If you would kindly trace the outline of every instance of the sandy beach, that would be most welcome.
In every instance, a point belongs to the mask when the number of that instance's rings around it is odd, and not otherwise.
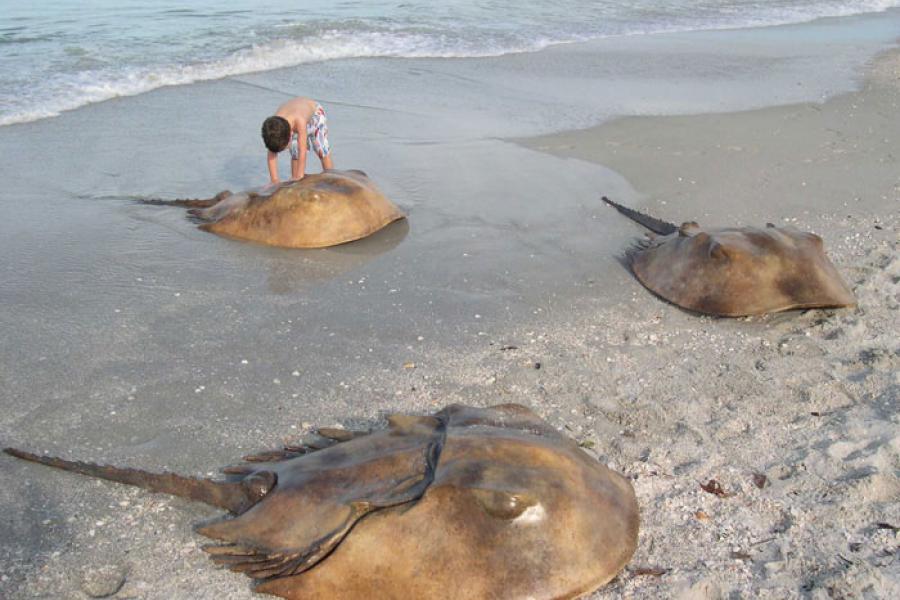
[[[829,20],[789,27],[667,35],[556,46],[533,54],[462,60],[351,59],[172,87],[88,106],[48,119],[0,127],[2,196],[0,287],[0,438],[2,444],[81,460],[206,476],[252,451],[278,447],[317,427],[372,428],[391,412],[428,413],[447,404],[525,403],[601,461],[632,479],[642,517],[638,552],[620,576],[590,598],[900,598],[900,118],[900,53],[893,49],[900,13],[884,16]],[[97,587],[121,583],[116,599],[250,599],[248,579],[211,566],[191,525],[219,514],[203,506],[4,458],[0,467],[0,597],[81,599]],[[264,161],[257,124],[288,92],[316,89],[329,110],[337,166],[363,168],[410,216],[367,240],[322,251],[288,251],[225,240],[197,230],[179,208],[141,205],[136,199],[204,196],[263,184]],[[651,296],[621,264],[621,254],[643,231],[598,201],[602,194],[673,222],[695,220],[712,226],[783,223],[817,233],[860,302],[856,309],[796,312],[734,320],[695,316]],[[722,495],[701,489],[711,479],[721,483]]]
[[[875,60],[860,91],[817,104],[800,104],[732,114],[623,119],[593,129],[524,140],[526,146],[574,159],[600,162],[623,174],[645,198],[647,212],[675,221],[694,218],[703,223],[785,222],[824,235],[832,258],[852,284],[860,302],[856,310],[818,311],[730,321],[694,317],[669,306],[652,306],[643,290],[637,289],[631,318],[625,311],[607,311],[568,330],[551,348],[565,348],[561,363],[587,362],[586,391],[561,386],[547,395],[558,398],[564,390],[583,398],[573,413],[595,422],[583,430],[571,419],[573,429],[596,440],[602,459],[617,465],[633,476],[643,511],[641,545],[629,572],[596,598],[637,597],[891,598],[900,593],[897,522],[900,517],[898,466],[898,400],[900,396],[900,295],[898,247],[900,218],[900,178],[894,144],[900,131],[895,117],[900,99],[900,54],[890,53]],[[699,484],[718,480],[729,497],[706,493]],[[640,373],[637,381],[621,373]]]

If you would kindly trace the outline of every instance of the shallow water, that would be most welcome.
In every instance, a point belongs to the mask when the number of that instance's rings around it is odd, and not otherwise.
[[[642,202],[620,176],[599,166],[533,152],[501,139],[593,124],[614,114],[723,110],[818,98],[852,87],[859,68],[897,27],[899,12],[886,14],[767,29],[632,37],[556,47],[535,54],[473,59],[358,59],[320,63],[156,91],[97,104],[51,119],[0,128],[1,177],[6,187],[0,199],[0,307],[4,400],[13,404],[30,397],[118,397],[156,380],[163,405],[218,373],[232,372],[246,356],[266,356],[266,365],[243,380],[257,397],[275,397],[298,363],[292,348],[318,348],[303,358],[309,389],[333,387],[331,363],[350,359],[341,369],[383,368],[423,339],[440,348],[501,336],[508,324],[536,319],[599,294],[617,303],[635,291],[616,257],[637,232],[611,216],[598,200],[601,193],[636,205]],[[265,160],[257,125],[288,93],[315,92],[328,108],[336,165],[366,170],[385,193],[409,213],[409,225],[396,225],[375,239],[323,251],[282,250],[227,240],[197,230],[180,208],[141,205],[134,198],[208,197],[223,189],[242,190],[265,182]],[[14,408],[0,419],[19,428],[24,413]]]

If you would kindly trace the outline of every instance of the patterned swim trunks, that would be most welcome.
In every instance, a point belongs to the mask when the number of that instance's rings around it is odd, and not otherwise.
[[[330,146],[327,135],[328,132],[326,115],[324,109],[321,105],[317,104],[316,108],[307,125],[307,147],[318,155],[320,159],[327,157],[330,151]],[[290,146],[291,158],[298,161],[299,157],[298,139],[297,134],[293,134]]]

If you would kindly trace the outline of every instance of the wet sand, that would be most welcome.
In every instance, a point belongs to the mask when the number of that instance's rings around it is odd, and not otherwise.
[[[849,33],[837,50],[827,41],[833,20],[807,27],[655,38],[614,56],[604,44],[555,48],[533,56],[471,61],[348,61],[162,90],[87,107],[55,119],[1,129],[3,199],[0,374],[3,386],[0,438],[5,444],[87,460],[205,475],[251,451],[278,446],[314,426],[372,426],[388,411],[427,412],[449,403],[523,402],[633,480],[644,512],[640,548],[628,570],[595,597],[801,597],[898,595],[897,538],[898,512],[898,207],[896,54],[881,60],[861,90],[818,103],[723,114],[622,119],[592,129],[524,139],[528,136],[587,124],[633,105],[634,112],[723,110],[805,100],[852,88],[865,53]],[[82,598],[86,570],[106,564],[125,575],[120,598],[251,598],[246,578],[211,568],[189,526],[217,513],[205,507],[2,459],[0,467],[0,589],[7,598]],[[658,301],[631,278],[616,258],[640,230],[597,202],[602,193],[674,221],[693,218],[710,224],[788,222],[817,232],[860,299],[860,308],[731,321],[696,317]],[[319,89],[330,115],[337,165],[364,169],[411,217],[370,240],[319,252],[284,251],[226,240],[195,230],[180,209],[140,205],[134,197],[200,196],[257,185],[265,170],[257,123],[284,97],[275,90]],[[734,495],[721,499],[698,488],[712,478]],[[799,30],[811,41],[802,55],[787,53]],[[835,70],[807,68],[828,55]],[[666,570],[662,576],[638,575],[643,566]],[[755,487],[753,474],[765,474],[767,486]]]

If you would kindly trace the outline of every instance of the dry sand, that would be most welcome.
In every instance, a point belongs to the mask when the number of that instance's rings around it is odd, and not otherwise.
[[[765,318],[722,320],[690,315],[649,295],[623,268],[579,282],[580,294],[559,294],[501,332],[484,325],[458,326],[466,346],[427,339],[383,349],[380,369],[365,359],[366,334],[356,332],[360,355],[328,356],[342,380],[310,384],[308,404],[256,389],[226,366],[211,374],[190,358],[220,352],[199,330],[182,333],[200,341],[186,349],[168,340],[158,341],[162,358],[133,350],[115,370],[86,372],[114,375],[108,386],[78,399],[79,405],[12,403],[3,422],[12,441],[99,461],[127,450],[126,463],[150,468],[169,466],[197,474],[233,461],[241,452],[268,446],[311,427],[312,415],[324,415],[348,427],[371,424],[378,410],[428,411],[453,401],[481,405],[512,401],[526,403],[600,459],[632,477],[642,509],[641,545],[627,570],[593,598],[899,598],[900,448],[897,407],[900,390],[900,210],[898,56],[882,57],[861,90],[818,104],[795,105],[735,114],[628,118],[592,129],[519,142],[528,147],[570,158],[571,173],[585,171],[585,161],[599,162],[623,174],[646,199],[642,207],[668,220],[694,219],[711,224],[786,222],[822,234],[831,256],[859,297],[859,309],[782,314]],[[116,598],[252,599],[246,578],[213,569],[199,549],[204,540],[190,531],[191,523],[216,515],[213,510],[122,486],[80,479],[3,459],[5,486],[0,492],[6,535],[0,595],[18,598],[77,598],[122,584]],[[169,369],[230,381],[147,406],[134,401],[129,382],[157,377],[161,396],[176,388]],[[272,381],[269,364],[287,372],[288,341],[277,355],[252,352],[264,343],[248,336],[242,355],[262,364],[257,379]],[[286,318],[261,324],[260,338],[286,339],[292,328],[309,329]],[[596,202],[584,222],[621,222],[621,229],[640,235],[638,228]],[[9,369],[10,377],[36,380],[49,376],[36,366],[27,372]],[[718,481],[724,495],[707,494],[699,484]],[[42,445],[38,435],[51,429],[61,436]],[[208,391],[212,405],[188,404]],[[194,309],[198,318],[211,309],[207,301]],[[157,361],[132,373],[133,363]],[[40,408],[39,424],[25,413]],[[144,339],[155,330],[150,322],[140,334]],[[220,328],[239,327],[223,318]],[[180,232],[180,215],[170,226]]]
[[[695,220],[712,225],[787,222],[824,236],[829,253],[859,296],[857,310],[815,311],[733,321],[699,318],[655,301],[635,284],[635,302],[629,307],[598,307],[594,316],[563,331],[540,332],[540,341],[526,347],[530,356],[545,356],[537,394],[570,413],[572,434],[595,442],[599,455],[633,477],[642,510],[640,547],[628,570],[596,598],[895,598],[900,597],[900,431],[898,413],[900,397],[900,145],[900,55],[892,52],[876,60],[861,90],[820,103],[785,106],[735,114],[628,118],[593,129],[523,141],[527,146],[563,156],[598,162],[623,174],[646,199],[645,210],[672,221]],[[728,497],[705,492],[700,485],[715,479]],[[641,569],[660,570],[661,575],[642,574]]]

